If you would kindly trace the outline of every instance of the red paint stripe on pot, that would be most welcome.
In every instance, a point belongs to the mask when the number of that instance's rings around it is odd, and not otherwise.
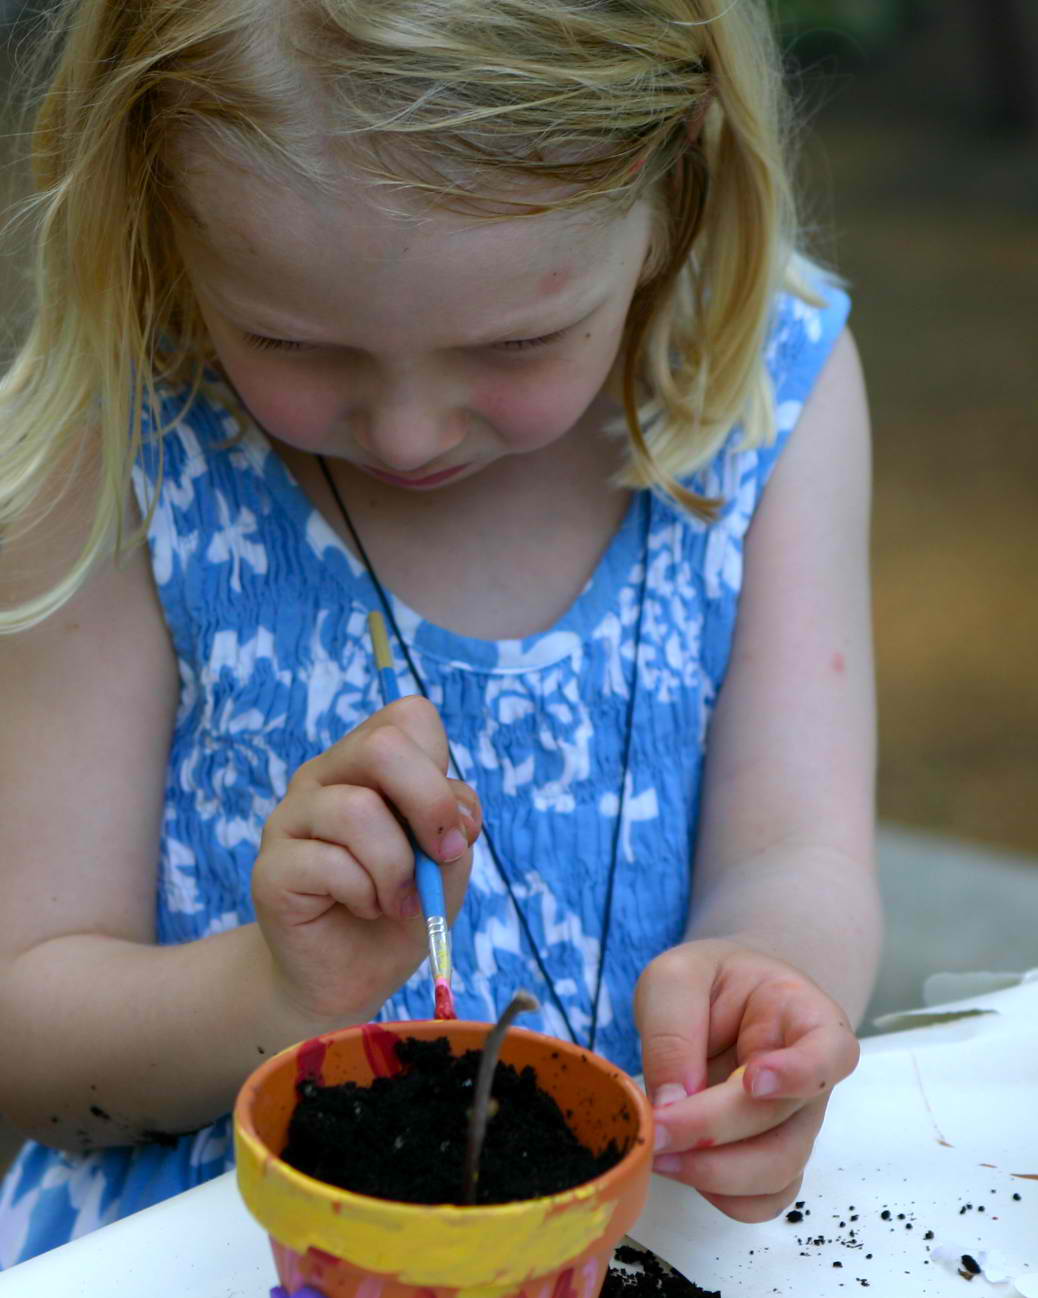
[[[365,1052],[369,1066],[376,1077],[391,1077],[400,1073],[402,1068],[396,1053],[397,1037],[377,1023],[367,1023],[362,1026],[362,1036]]]
[[[318,1084],[322,1084],[322,1069],[327,1050],[327,1045],[325,1041],[318,1037],[302,1043],[299,1047],[297,1053],[297,1083],[304,1081],[312,1081]]]
[[[308,1250],[308,1256],[328,1267],[338,1267],[341,1263],[341,1259],[312,1245]]]
[[[568,1268],[558,1276],[553,1289],[552,1298],[578,1298],[577,1292],[573,1285],[573,1268]]]

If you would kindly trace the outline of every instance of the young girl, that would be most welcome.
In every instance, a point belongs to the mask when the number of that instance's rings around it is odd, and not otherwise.
[[[853,1069],[880,929],[871,860],[872,707],[866,570],[867,416],[843,292],[800,257],[783,155],[786,120],[764,7],[748,0],[226,0],[216,7],[175,0],[79,0],[70,7],[34,135],[38,222],[37,315],[2,388],[3,678],[0,958],[1,1107],[30,1138],[2,1187],[0,1261],[7,1266],[228,1169],[228,1111],[242,1079],[267,1055],[300,1039],[371,1018],[430,1017],[431,989],[404,820],[445,871],[460,1018],[492,1018],[522,984],[543,1001],[539,1026],[643,1072],[659,1118],[657,1166],[745,1222],[772,1217],[794,1197],[832,1086]],[[365,617],[385,606],[404,700],[380,709]]]

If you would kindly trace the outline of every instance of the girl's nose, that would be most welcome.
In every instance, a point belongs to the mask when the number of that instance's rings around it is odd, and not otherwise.
[[[464,418],[462,411],[443,407],[430,399],[375,403],[354,415],[354,434],[359,444],[380,467],[402,473],[415,472],[441,459],[465,439]]]

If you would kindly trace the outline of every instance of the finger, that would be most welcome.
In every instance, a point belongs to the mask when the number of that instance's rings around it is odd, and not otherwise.
[[[860,1044],[845,1023],[835,1019],[808,1030],[802,1037],[783,1049],[755,1054],[747,1063],[743,1084],[747,1094],[758,1099],[810,1099],[828,1091],[852,1072],[857,1065],[860,1055]]]
[[[366,913],[366,919],[382,914],[396,918],[413,917],[414,873],[414,856],[405,832],[379,793],[367,787],[334,785],[309,789],[284,802],[278,812],[278,830],[297,841],[319,840],[343,849],[351,861],[367,874],[375,904],[374,914]],[[295,891],[331,891],[330,886],[321,889],[322,880],[311,871],[304,883],[295,878],[286,882]],[[313,853],[291,857],[293,862],[324,860],[331,861],[334,857]]]
[[[701,980],[696,979],[697,963],[687,952],[676,949],[660,956],[647,967],[638,982],[635,994],[635,1018],[640,1037],[646,1089],[654,1106],[662,1109],[701,1091],[707,1082],[706,1044],[709,1028],[709,995],[711,976],[704,961]]]
[[[277,920],[283,926],[298,927],[316,920],[337,903],[362,919],[378,919],[383,914],[372,877],[346,848],[309,838],[292,841],[284,846],[279,859],[268,863],[266,869],[258,869],[253,876],[253,898],[258,917]]]
[[[707,1194],[702,1195],[719,1210],[735,1220],[745,1223],[759,1223],[774,1218],[796,1200],[801,1188],[803,1178],[798,1176],[792,1183],[776,1194],[741,1196],[731,1196]]]
[[[778,1195],[802,1173],[824,1116],[825,1102],[817,1102],[799,1109],[785,1122],[744,1141],[720,1147],[665,1154],[654,1160],[654,1169],[684,1182],[704,1194],[734,1197],[751,1197],[759,1194]]]
[[[481,803],[477,793],[470,785],[460,780],[450,779],[449,783],[454,793],[461,818],[461,826],[470,847],[481,834],[483,821]]]
[[[696,1095],[654,1110],[656,1152],[708,1149],[744,1141],[786,1122],[802,1105],[804,1101],[782,1099],[771,1101],[755,1099],[745,1090],[743,1071],[740,1067],[726,1082],[710,1087]]]
[[[788,973],[769,978],[752,989],[739,1023],[739,1043],[741,1056],[745,1061],[756,1055],[790,1046],[820,1028],[854,1035],[842,1011],[830,997],[808,978]]]
[[[449,764],[449,748],[442,720],[435,706],[421,695],[409,695],[387,705],[369,717],[343,738],[308,763],[316,778],[324,783],[353,782],[356,774],[355,740],[359,737],[371,734],[382,728],[388,727],[402,731],[432,759],[442,773],[446,774]]]
[[[430,754],[428,733],[416,738],[406,727],[395,724],[396,710],[411,702],[425,703],[424,699],[399,701],[378,713],[378,725],[363,724],[342,742],[299,769],[291,792],[316,786],[349,785],[371,788],[382,794],[411,827],[424,852],[444,864],[460,860],[467,850],[468,842],[454,787],[446,775],[438,753]],[[438,716],[431,710],[442,735]]]

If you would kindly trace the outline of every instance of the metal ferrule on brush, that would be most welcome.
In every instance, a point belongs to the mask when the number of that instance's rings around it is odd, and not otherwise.
[[[441,915],[432,915],[427,918],[427,926],[430,966],[434,979],[443,979],[450,983],[452,975],[450,934],[445,917]]]

